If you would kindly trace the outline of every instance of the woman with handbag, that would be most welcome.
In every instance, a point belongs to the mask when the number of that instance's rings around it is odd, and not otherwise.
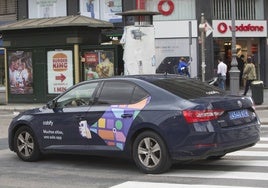
[[[251,85],[252,81],[256,80],[256,69],[254,64],[250,56],[249,58],[248,56],[247,63],[245,66],[243,73],[243,78],[246,80],[245,87],[243,95],[246,96],[247,92],[248,92],[249,88]]]

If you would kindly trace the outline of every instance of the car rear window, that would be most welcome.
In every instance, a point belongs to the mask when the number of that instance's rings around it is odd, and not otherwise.
[[[213,86],[211,86],[198,80],[191,79],[185,78],[169,78],[165,79],[156,79],[151,81],[151,83],[168,91],[182,98],[187,99],[193,99],[215,95],[226,95],[225,91]]]

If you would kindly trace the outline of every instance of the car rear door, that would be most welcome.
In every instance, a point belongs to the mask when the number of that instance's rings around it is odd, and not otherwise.
[[[103,83],[102,87],[97,95],[96,102],[92,106],[88,114],[87,118],[91,123],[88,124],[89,129],[95,140],[95,144],[101,144],[102,146],[95,147],[95,149],[108,150],[123,150],[127,136],[129,130],[135,118],[142,109],[147,103],[149,99],[149,95],[137,85],[133,83],[126,81],[113,80],[113,81],[108,80]],[[95,120],[98,119],[94,123],[91,119]]]

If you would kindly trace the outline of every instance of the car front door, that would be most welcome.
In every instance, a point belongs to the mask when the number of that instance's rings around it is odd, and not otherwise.
[[[97,82],[90,83],[86,83],[78,86],[67,92],[56,99],[54,108],[47,113],[40,115],[40,120],[42,123],[42,142],[46,149],[67,150],[78,150],[80,146],[86,145],[90,144],[92,140],[86,139],[84,134],[83,127],[85,126],[85,122],[87,122],[86,117],[91,117],[88,116],[89,110],[93,101],[94,94],[99,83]]]

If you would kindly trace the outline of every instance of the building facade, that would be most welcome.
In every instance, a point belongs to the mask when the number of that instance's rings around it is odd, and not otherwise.
[[[203,12],[207,24],[212,27],[213,31],[208,33],[205,39],[205,81],[216,75],[217,63],[218,57],[222,56],[230,71],[232,58],[231,49],[231,23],[232,17],[231,4],[231,0],[142,0],[136,0],[136,8],[144,8],[151,11],[159,11],[161,15],[154,17],[154,23],[156,30],[156,43],[157,59],[158,63],[162,63],[168,57],[188,57],[191,61],[190,70],[191,76],[201,78],[202,74],[201,55],[201,47],[200,32],[199,28],[201,20],[201,15]],[[267,60],[267,14],[265,10],[267,6],[267,0],[235,0],[236,13],[235,17],[237,57],[244,56],[245,61],[248,57],[252,57],[257,68],[257,74],[258,80],[263,80],[266,88],[268,84],[268,78],[266,72],[268,71]],[[229,74],[227,74],[227,86],[229,83]]]

